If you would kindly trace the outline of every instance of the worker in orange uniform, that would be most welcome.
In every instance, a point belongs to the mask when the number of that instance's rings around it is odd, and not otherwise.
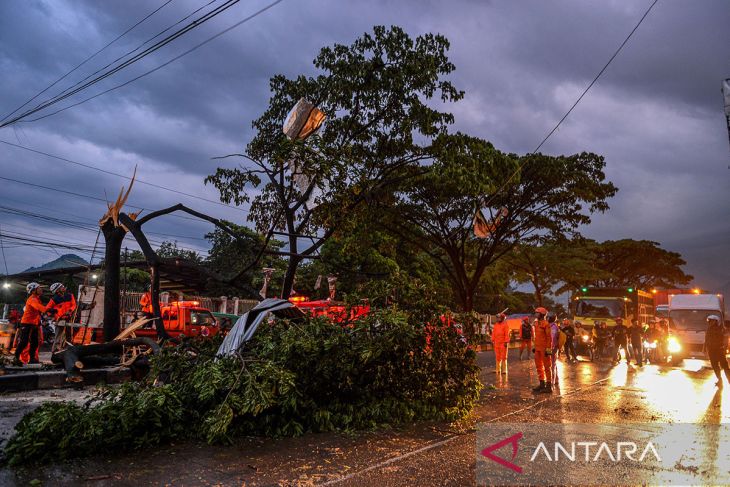
[[[503,312],[497,315],[497,320],[493,327],[492,336],[492,341],[495,354],[496,366],[496,374],[507,374],[507,355],[510,338],[509,337],[509,325],[505,322],[506,316]]]
[[[553,351],[553,342],[551,330],[551,326],[545,318],[549,311],[543,307],[539,307],[535,309],[536,317],[534,332],[534,346],[533,350],[536,368],[540,383],[537,387],[533,388],[533,392],[548,393],[552,393],[552,370],[551,358]]]
[[[75,298],[71,293],[67,292],[67,288],[61,283],[56,282],[49,287],[52,295],[46,307],[46,313],[56,317],[56,321],[69,320],[73,317],[73,313],[77,306]]]
[[[35,282],[31,282],[25,287],[29,296],[26,301],[24,313],[21,319],[20,338],[15,351],[14,365],[19,366],[24,365],[20,358],[22,352],[29,344],[29,363],[39,363],[37,353],[39,342],[39,332],[41,321],[41,315],[45,312],[46,306],[41,302],[40,297],[43,293],[42,286]]]
[[[151,294],[151,285],[146,292],[141,296],[140,301],[140,305],[142,313],[146,318],[154,318]]]

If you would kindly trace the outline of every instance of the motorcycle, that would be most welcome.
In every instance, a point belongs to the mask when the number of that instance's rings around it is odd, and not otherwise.
[[[592,337],[589,333],[585,332],[575,337],[575,350],[577,355],[581,355],[589,358],[590,361],[593,361],[594,357],[594,341]]]

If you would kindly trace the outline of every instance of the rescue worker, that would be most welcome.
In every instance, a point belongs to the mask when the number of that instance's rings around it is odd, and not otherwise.
[[[39,363],[37,353],[39,342],[39,330],[41,322],[41,315],[45,312],[46,306],[42,304],[40,297],[43,293],[42,286],[35,282],[31,282],[25,287],[29,296],[26,301],[24,312],[21,320],[20,337],[15,352],[14,365],[19,366],[24,365],[20,358],[21,354],[26,347],[30,344],[29,355],[29,363]]]
[[[634,358],[638,366],[643,366],[643,351],[644,329],[642,325],[640,325],[638,319],[632,319],[632,325],[629,329],[629,335]]]
[[[562,322],[561,331],[566,335],[566,339],[564,347],[564,351],[567,362],[570,363],[577,361],[576,349],[575,348],[574,341],[576,334],[576,330],[571,322],[568,318],[564,318]]]
[[[496,366],[496,374],[507,374],[507,361],[508,347],[510,339],[509,326],[505,320],[507,316],[503,313],[499,313],[497,316],[497,320],[493,327],[492,334],[492,341],[495,354]]]
[[[45,312],[52,316],[55,316],[57,321],[66,320],[70,320],[72,317],[77,305],[75,298],[71,293],[67,292],[66,288],[62,283],[56,282],[49,287],[52,295],[46,307]]]
[[[718,380],[715,385],[719,388],[723,387],[721,372],[723,370],[729,383],[730,383],[730,367],[726,358],[727,342],[724,327],[719,316],[714,314],[708,316],[706,320],[708,324],[705,336],[705,340],[704,347],[710,361],[711,366]]]
[[[154,314],[153,309],[151,295],[151,286],[148,286],[148,290],[144,293],[142,295],[139,302],[141,309],[141,311],[145,318],[149,318],[150,319],[154,318]]]
[[[534,346],[533,350],[535,363],[540,384],[537,387],[533,388],[533,392],[544,393],[552,393],[551,357],[553,346],[550,325],[545,319],[548,312],[544,307],[539,307],[535,309],[536,317],[534,333]]]
[[[528,316],[522,319],[520,335],[521,335],[519,359],[522,360],[523,350],[527,349],[526,350],[526,354],[528,359],[530,358],[530,351],[532,347],[531,342],[532,344],[533,329]]]
[[[615,362],[620,363],[620,349],[623,348],[626,363],[628,364],[630,355],[628,349],[628,328],[624,325],[622,317],[615,318],[616,324],[613,330],[613,334],[615,349]]]

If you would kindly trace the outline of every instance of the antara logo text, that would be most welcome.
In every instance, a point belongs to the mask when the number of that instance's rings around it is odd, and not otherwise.
[[[549,447],[550,443],[540,442],[534,450],[530,458],[530,462],[545,460],[552,462],[564,461],[577,462],[597,462],[601,460],[609,460],[613,462],[629,461],[642,462],[648,458],[661,462],[661,458],[654,444],[650,442],[639,444],[630,441],[611,444],[606,442],[588,441],[579,441],[564,444],[560,442],[555,442]],[[518,473],[522,473],[522,467],[513,463],[517,455],[519,442],[523,437],[523,433],[518,433],[494,444],[482,450],[480,454],[502,466]],[[512,454],[510,460],[497,456],[494,452],[508,445],[512,446]]]
[[[569,443],[567,447],[559,442],[555,442],[551,451],[542,441],[536,447],[530,459],[532,463],[538,458],[544,457],[547,461],[556,462],[563,459],[573,462],[579,461],[594,462],[601,460],[609,460],[613,462],[628,460],[635,462],[643,462],[648,456],[652,456],[657,461],[661,463],[661,459],[653,443],[649,441],[642,449],[636,442],[617,442],[613,445],[603,442],[582,441]]]

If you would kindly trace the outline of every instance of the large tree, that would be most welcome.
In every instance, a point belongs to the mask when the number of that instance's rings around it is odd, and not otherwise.
[[[543,306],[545,295],[550,292],[559,285],[563,285],[562,291],[566,283],[585,283],[608,277],[607,273],[598,268],[595,264],[595,256],[591,245],[587,245],[583,239],[559,239],[546,241],[536,245],[522,244],[516,245],[511,252],[505,256],[503,264],[510,274],[513,280],[518,283],[529,283],[533,286],[535,301],[538,306]]]
[[[303,259],[315,254],[329,238],[355,217],[370,202],[387,197],[390,188],[419,170],[420,164],[431,156],[432,138],[445,133],[453,115],[434,109],[433,97],[444,103],[460,99],[463,95],[445,77],[455,69],[446,55],[450,43],[443,36],[428,34],[411,39],[401,28],[377,26],[348,46],[339,44],[321,49],[313,64],[321,73],[311,77],[301,76],[291,79],[279,75],[272,78],[270,84],[272,94],[267,111],[252,124],[257,133],[240,157],[244,160],[238,168],[220,168],[205,180],[220,190],[222,202],[241,204],[251,201],[250,219],[261,232],[280,230],[286,233],[290,256],[283,284],[283,296],[289,296],[297,268]],[[302,98],[307,99],[326,114],[327,120],[318,133],[303,140],[290,140],[281,130],[290,109]],[[302,233],[314,238],[303,238]]]
[[[487,268],[518,244],[533,243],[545,238],[562,238],[591,221],[590,213],[608,209],[606,201],[618,191],[613,184],[605,181],[603,157],[589,153],[561,156],[534,154],[521,157],[496,151],[488,142],[460,134],[439,137],[434,147],[435,161],[426,174],[404,186],[390,214],[389,228],[404,238],[428,251],[441,263],[448,274],[462,308],[468,312],[474,305],[474,295]],[[471,223],[477,207],[483,207],[488,219],[495,223],[488,238],[475,238]]]
[[[614,287],[637,286],[645,289],[653,287],[671,288],[687,284],[692,281],[693,276],[686,274],[681,267],[687,263],[679,253],[666,250],[661,248],[658,242],[643,240],[622,239],[614,241],[607,241],[593,245],[596,258],[596,267],[604,272],[604,277],[592,281],[593,286]],[[586,283],[578,283],[579,286]]]

